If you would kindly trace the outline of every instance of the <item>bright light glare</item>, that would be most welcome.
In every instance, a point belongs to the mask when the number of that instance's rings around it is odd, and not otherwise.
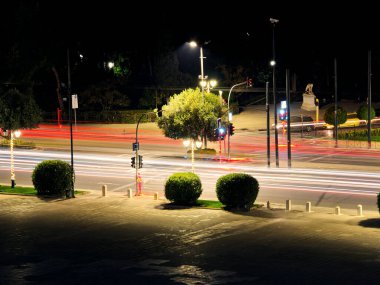
[[[14,133],[15,137],[17,138],[21,136],[21,131],[20,130],[16,130]]]
[[[193,48],[198,46],[196,42],[195,41],[191,41],[189,44],[191,48],[192,47]]]
[[[184,146],[187,147],[190,145],[190,140],[187,140],[183,141]]]
[[[108,68],[111,69],[114,67],[114,62],[110,62],[112,61],[108,62]]]
[[[210,80],[210,84],[213,89],[217,84],[217,81],[215,80]]]
[[[202,87],[206,87],[207,84],[206,81],[202,80],[201,82],[200,80],[200,84]]]
[[[273,60],[271,60],[270,63],[271,66],[275,66],[276,64],[277,63]]]
[[[202,142],[200,141],[196,141],[196,147],[199,148],[202,146]]]

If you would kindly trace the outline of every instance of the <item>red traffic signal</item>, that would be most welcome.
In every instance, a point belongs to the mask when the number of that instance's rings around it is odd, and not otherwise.
[[[247,87],[252,87],[253,83],[253,82],[251,78],[247,78]]]

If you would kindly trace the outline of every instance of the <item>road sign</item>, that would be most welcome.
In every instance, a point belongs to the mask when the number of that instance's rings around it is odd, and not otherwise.
[[[133,143],[132,145],[133,147],[133,151],[139,150],[139,143],[137,142],[138,143]]]
[[[78,98],[77,94],[73,94],[72,97],[72,109],[78,109]]]

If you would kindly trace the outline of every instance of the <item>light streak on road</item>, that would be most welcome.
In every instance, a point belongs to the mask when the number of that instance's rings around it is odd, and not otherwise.
[[[270,199],[276,201],[284,201],[291,198],[301,203],[305,200],[328,205],[348,203],[352,205],[362,203],[369,207],[375,208],[375,203],[376,196],[379,191],[380,179],[378,173],[351,171],[315,169],[278,168],[257,167],[253,163],[245,161],[230,163],[208,160],[196,160],[195,165],[196,173],[200,176],[204,190],[202,196],[211,199],[216,199],[215,187],[217,179],[223,175],[234,172],[241,172],[250,174],[259,181],[260,189],[259,198],[263,200]],[[80,153],[75,154],[76,188],[84,189],[100,190],[102,184],[107,184],[109,191],[122,192],[129,188],[134,188],[134,169],[130,167],[130,160],[128,156]],[[165,181],[173,173],[191,171],[191,162],[183,158],[175,158],[154,156],[150,157],[144,156],[144,168],[140,169],[144,182],[144,192],[149,194],[158,191],[163,195]],[[18,184],[23,185],[31,185],[31,174],[35,166],[40,162],[47,159],[60,159],[69,162],[69,154],[64,152],[17,150],[15,165],[18,176]],[[9,163],[9,154],[6,149],[0,151],[0,183],[8,183]]]

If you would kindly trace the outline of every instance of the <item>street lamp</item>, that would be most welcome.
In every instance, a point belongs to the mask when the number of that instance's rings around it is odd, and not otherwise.
[[[107,63],[107,67],[110,69],[114,68],[114,62],[110,61]]]
[[[279,167],[279,160],[278,139],[277,118],[276,97],[276,77],[275,79],[276,73],[276,69],[275,44],[275,26],[279,21],[278,19],[270,18],[270,21],[273,27],[272,32],[272,45],[273,57],[270,63],[273,69],[273,95],[274,111],[274,115],[275,135],[275,151],[276,163],[276,167]]]
[[[11,130],[10,133],[10,151],[11,169],[11,188],[15,188],[16,183],[15,180],[14,160],[14,137],[19,138],[21,134],[21,131],[18,130],[14,131]]]
[[[187,140],[183,141],[183,143],[185,147],[189,147],[191,144],[191,153],[192,167],[192,171],[194,174],[194,147],[199,148],[202,146],[202,142],[200,141],[195,141],[195,143],[193,139],[191,140]]]
[[[200,84],[202,88],[203,89],[207,89],[207,93],[210,93],[210,90],[214,88],[217,84],[217,81],[212,79],[213,80],[205,81],[201,81]]]
[[[245,81],[240,83],[239,83],[232,86],[229,92],[228,98],[227,101],[227,107],[228,117],[229,125],[231,124],[232,118],[232,112],[230,112],[229,105],[230,98],[233,88],[238,87],[236,86],[246,85],[247,83],[247,81]],[[230,132],[230,128],[228,126],[227,130],[228,146],[228,161],[230,158],[230,136],[231,136]]]
[[[204,88],[206,87],[204,83],[207,78],[207,76],[204,76],[204,67],[203,60],[205,57],[203,55],[203,48],[204,47],[200,46],[200,57],[201,71],[201,75],[199,77],[201,84],[202,92],[202,96],[204,99]],[[191,41],[190,44],[191,47],[194,48],[198,46],[198,45],[195,41]]]

